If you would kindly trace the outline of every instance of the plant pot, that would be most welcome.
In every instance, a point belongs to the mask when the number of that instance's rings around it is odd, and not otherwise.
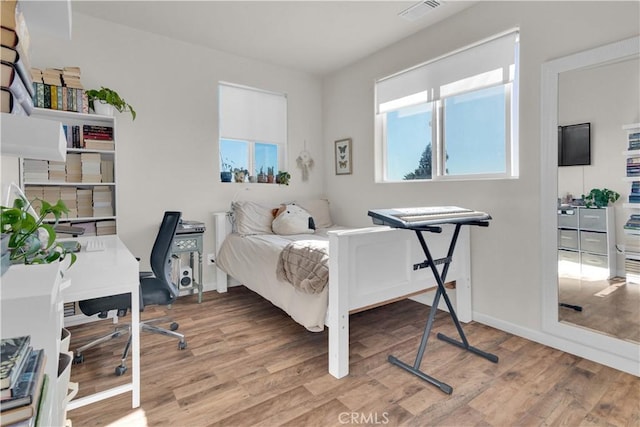
[[[267,176],[264,174],[259,174],[257,177],[258,184],[259,183],[266,183],[267,181]]]
[[[220,176],[221,182],[231,182],[232,180],[232,173],[227,171],[228,172],[220,172]]]
[[[270,183],[274,183],[275,181],[275,176],[273,175],[267,175],[267,182]]]
[[[99,115],[112,116],[116,115],[115,114],[115,107],[109,104],[107,104],[97,100],[94,100],[94,112]]]

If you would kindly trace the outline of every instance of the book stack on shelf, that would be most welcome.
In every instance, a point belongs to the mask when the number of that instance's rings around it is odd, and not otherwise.
[[[82,176],[82,168],[81,157],[80,153],[67,153],[66,168],[66,182],[81,182]]]
[[[113,216],[113,200],[112,193],[110,187],[106,186],[95,186],[93,189],[93,217],[108,217]]]
[[[68,187],[64,186],[66,187],[61,187],[60,194],[60,198],[68,209],[67,218],[78,218],[77,199],[77,189],[74,187]]]
[[[48,174],[49,174],[48,178],[49,182],[66,182],[66,163],[57,161],[48,161]]]
[[[116,221],[112,220],[107,220],[103,221],[97,221],[96,224],[96,235],[100,236],[105,235],[111,235],[116,234]]]
[[[36,68],[31,68],[31,76],[33,80],[33,104],[37,107],[56,110],[69,111],[87,113],[89,108],[87,96],[80,81],[80,67],[74,67],[52,68],[46,68],[43,70]]]
[[[638,203],[640,207],[640,131],[636,132],[632,131],[628,133],[628,151],[633,155],[627,158],[627,177],[638,177],[638,180],[632,181],[631,190],[629,197],[629,203]],[[632,157],[636,153],[637,153],[637,157]]]
[[[0,418],[2,426],[24,425],[28,426],[37,425],[37,419],[43,387],[46,381],[46,376],[44,372],[46,357],[43,349],[33,350],[30,344],[30,336],[23,336],[14,338],[2,339],[0,343],[1,347],[1,357],[0,380],[1,385],[0,406]]]
[[[108,126],[88,125],[83,125],[83,148],[101,150],[114,150],[115,146],[113,138],[113,127]]]
[[[25,159],[23,163],[24,177],[25,181],[32,182],[47,182],[49,178],[49,168],[48,161],[44,160]]]
[[[77,188],[77,214],[79,218],[88,217],[92,216],[93,212],[93,194],[92,189]]]
[[[19,115],[30,115],[33,111],[34,106],[33,101],[34,90],[29,69],[29,34],[21,8],[20,3],[14,0],[3,0],[1,4],[0,53],[0,102],[1,112]]]
[[[81,165],[82,177],[81,182],[87,183],[97,183],[102,182],[101,167],[101,157],[100,153],[90,153],[82,152],[81,155]]]

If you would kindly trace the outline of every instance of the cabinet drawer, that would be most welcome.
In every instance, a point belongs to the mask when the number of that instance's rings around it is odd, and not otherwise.
[[[558,247],[566,249],[578,249],[578,230],[572,230],[558,229]]]
[[[577,210],[567,210],[562,213],[558,212],[558,228],[578,228],[578,219]]]
[[[583,266],[601,268],[608,269],[608,261],[607,256],[603,255],[598,255],[586,253],[583,253],[581,261]]]
[[[579,210],[579,223],[581,229],[586,229],[598,231],[606,231],[606,209],[594,209],[584,208]]]
[[[607,254],[607,237],[606,233],[602,233],[586,231],[580,231],[580,247],[582,251],[584,251],[601,254]]]
[[[561,262],[567,262],[572,263],[579,264],[580,260],[580,256],[579,252],[564,250],[558,250],[558,261]]]

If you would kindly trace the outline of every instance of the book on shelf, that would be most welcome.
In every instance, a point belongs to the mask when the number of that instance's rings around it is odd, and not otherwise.
[[[13,95],[15,101],[17,100],[28,114],[32,113],[34,106],[32,97],[30,92],[27,90],[14,65],[8,62],[0,61],[0,86],[9,90]]]
[[[10,44],[9,39],[5,40],[4,36],[1,40],[2,44],[3,45],[12,47],[19,42],[25,51],[29,53],[30,43],[30,36],[24,15],[19,1],[15,0],[2,0],[1,5],[0,24],[4,29],[12,31],[15,36],[14,45]]]
[[[84,138],[84,148],[88,149],[107,150],[115,150],[115,144],[113,140],[99,139],[94,139]]]
[[[13,387],[27,358],[30,347],[30,335],[11,338],[3,338],[0,342],[0,389],[5,390]]]
[[[32,97],[34,94],[33,81],[31,77],[31,73],[29,72],[29,68],[18,52],[18,51],[13,48],[6,46],[0,46],[0,60],[9,63],[13,64],[27,90]]]
[[[6,88],[2,87],[0,90],[0,100],[1,112],[6,113],[24,116],[28,115],[24,108],[22,106],[20,102],[14,98],[13,94]]]
[[[36,350],[32,350],[28,356],[27,361],[21,374],[16,384],[13,389],[13,393],[11,397],[3,398],[0,401],[0,412],[4,413],[7,410],[31,404],[37,401],[37,390],[42,384],[44,373],[44,369],[46,357],[43,348]]]

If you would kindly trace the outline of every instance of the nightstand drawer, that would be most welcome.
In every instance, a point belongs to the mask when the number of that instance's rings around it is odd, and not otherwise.
[[[558,247],[564,249],[578,249],[578,230],[572,230],[558,229]]]
[[[607,211],[604,209],[593,209],[585,208],[579,210],[579,223],[581,229],[585,229],[597,231],[606,231],[606,217]]]
[[[586,231],[580,231],[580,250],[588,252],[602,254],[607,254],[607,237],[606,233],[602,233]]]

